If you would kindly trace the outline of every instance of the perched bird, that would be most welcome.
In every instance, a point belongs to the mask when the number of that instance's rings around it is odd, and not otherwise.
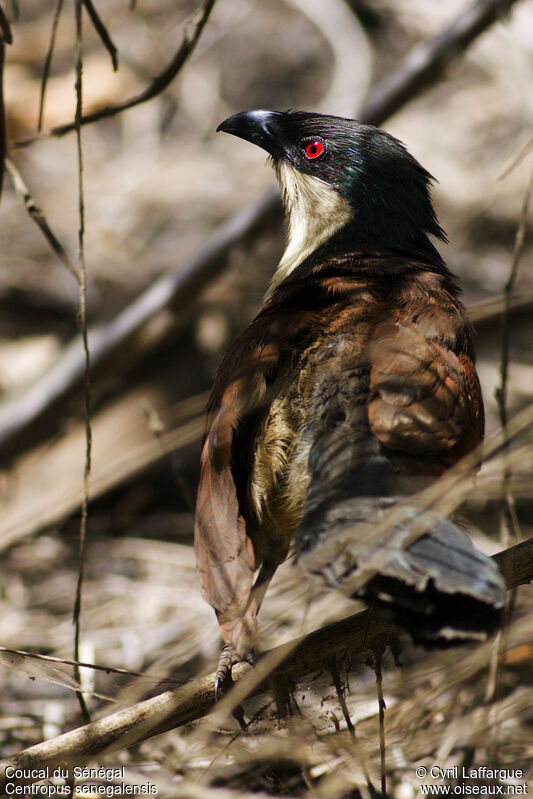
[[[484,638],[497,627],[504,603],[503,580],[492,561],[478,551],[455,521],[435,519],[417,539],[404,541],[401,521],[383,534],[379,526],[382,515],[402,502],[408,516],[416,517],[416,504],[409,510],[409,498],[482,442],[484,427],[483,402],[475,368],[472,330],[459,299],[460,290],[431,239],[446,240],[432,206],[429,189],[432,178],[398,140],[382,130],[349,119],[299,111],[280,112],[259,110],[235,114],[217,128],[260,146],[271,156],[288,218],[288,242],[258,315],[229,348],[217,373],[209,403],[208,430],[203,450],[195,523],[195,548],[203,595],[216,611],[223,639],[235,658],[245,657],[253,643],[257,613],[272,576],[293,545],[301,565],[343,591],[388,608],[418,642],[445,645]]]

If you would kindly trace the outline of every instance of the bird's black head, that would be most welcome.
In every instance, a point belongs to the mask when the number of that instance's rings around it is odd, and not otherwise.
[[[238,136],[260,146],[271,155],[283,190],[285,203],[289,211],[290,231],[288,250],[292,249],[293,268],[315,249],[326,242],[341,246],[348,243],[370,249],[387,249],[423,258],[433,263],[443,263],[428,236],[434,236],[445,241],[445,235],[437,220],[431,201],[429,189],[432,177],[408,152],[401,142],[382,130],[350,119],[299,111],[278,112],[258,110],[239,113],[224,121],[217,129]],[[299,234],[300,241],[291,245],[291,238]]]

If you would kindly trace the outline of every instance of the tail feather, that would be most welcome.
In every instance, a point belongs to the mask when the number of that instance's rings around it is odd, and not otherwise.
[[[379,516],[421,486],[415,477],[411,490],[402,496],[397,490],[401,483],[405,488],[405,479],[396,477],[394,465],[378,443],[366,449],[363,460],[351,461],[347,469],[347,449],[361,454],[365,449],[360,443],[352,449],[346,439],[337,439],[336,446],[322,447],[315,460],[316,474],[309,487],[304,515],[296,540],[300,563],[311,572],[320,574],[329,583],[352,595],[387,608],[398,622],[407,628],[415,641],[428,645],[448,646],[470,640],[484,640],[498,628],[505,601],[505,590],[502,577],[493,561],[477,550],[465,532],[452,519],[434,520],[420,538],[403,548],[396,543],[403,528],[399,527],[379,539]],[[378,551],[379,567],[363,582],[357,578]],[[375,539],[369,540],[369,530],[374,535],[373,524],[376,530]],[[413,505],[412,518],[417,516]]]
[[[492,560],[478,551],[464,532],[451,520],[438,521],[429,532],[395,557],[363,587],[360,596],[391,609],[398,621],[408,628],[415,641],[445,645],[466,640],[482,640],[497,629],[505,600],[505,592],[501,575]]]

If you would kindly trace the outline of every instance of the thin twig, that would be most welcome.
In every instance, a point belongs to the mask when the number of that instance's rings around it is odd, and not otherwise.
[[[509,275],[504,288],[504,304],[501,321],[500,370],[500,384],[496,393],[501,425],[505,435],[507,430],[508,420],[508,380],[510,360],[510,338],[511,334],[510,323],[511,299],[516,282],[525,239],[529,205],[533,183],[533,168],[531,168],[528,181],[523,199],[519,222],[516,233]],[[504,538],[502,544],[507,545],[511,528],[516,539],[520,539],[520,531],[516,515],[514,499],[510,490],[510,485],[512,473],[508,463],[502,476],[502,526]]]
[[[124,351],[131,339],[153,318],[169,307],[176,313],[189,309],[200,292],[219,275],[225,266],[225,257],[235,244],[265,229],[271,218],[279,219],[281,212],[278,190],[269,188],[258,200],[223,223],[212,235],[205,246],[178,271],[164,275],[151,285],[116,317],[91,331],[90,336],[93,369],[108,362],[119,348]],[[441,33],[424,44],[425,55],[420,66],[422,77],[418,80],[414,55],[416,48],[409,53],[401,65],[374,88],[358,117],[363,123],[379,124],[390,114],[437,80],[444,68],[443,41],[448,54],[447,63],[462,52],[456,45],[456,36],[465,44],[468,37],[474,38],[488,28],[502,12],[502,5],[508,10],[515,1],[488,0],[474,6],[475,14],[470,10],[459,15],[456,20]],[[12,450],[16,450],[16,439],[32,425],[37,425],[45,413],[62,397],[69,395],[78,388],[83,377],[84,363],[83,347],[80,340],[74,340],[65,349],[53,367],[19,397],[0,403],[0,447],[7,449],[7,444],[13,444]],[[209,12],[204,5],[204,14]]]
[[[79,295],[79,318],[85,358],[84,381],[84,419],[86,444],[83,477],[83,494],[80,521],[78,573],[73,616],[75,630],[74,639],[74,661],[80,661],[80,633],[82,594],[85,560],[85,549],[87,528],[92,448],[91,408],[90,358],[87,323],[87,276],[84,241],[85,233],[85,219],[83,165],[83,153],[81,137],[82,99],[83,80],[82,25],[82,8],[83,0],[75,0],[76,46],[76,115],[76,134],[78,173],[78,200],[79,228],[78,235],[80,274]],[[88,709],[81,689],[77,694],[83,718],[87,724],[90,719]],[[81,673],[76,665],[75,670],[76,678],[81,686]]]
[[[0,646],[0,657],[4,654],[18,657],[22,660],[27,659],[42,661],[46,663],[90,669],[94,671],[99,671],[109,674],[115,674],[130,677],[135,677],[147,681],[177,685],[178,681],[167,676],[166,677],[150,674],[146,674],[123,668],[92,663],[48,655]]]
[[[204,0],[199,10],[192,20],[186,25],[180,46],[170,62],[150,83],[146,89],[139,93],[118,103],[105,106],[93,112],[82,116],[79,121],[81,125],[93,123],[116,115],[146,102],[161,94],[173,81],[192,53],[199,39],[216,0]],[[52,128],[49,132],[35,136],[13,143],[17,147],[26,146],[36,140],[52,136],[59,137],[75,130],[76,122],[70,122]]]
[[[6,169],[11,179],[14,189],[24,204],[28,214],[37,225],[45,237],[54,252],[68,271],[78,284],[80,283],[80,276],[75,266],[64,248],[50,227],[42,210],[37,204],[17,167],[10,157],[6,157],[5,162]]]
[[[4,163],[7,156],[6,135],[5,113],[4,94],[3,82],[4,74],[5,50],[6,44],[12,44],[12,35],[9,23],[1,6],[0,7],[0,197],[2,191],[4,167]]]
[[[55,8],[49,42],[44,64],[41,78],[40,95],[37,131],[41,133],[44,111],[45,96],[54,49],[55,45],[57,30],[64,0],[58,0]]]
[[[190,315],[195,300],[203,288],[223,271],[227,254],[237,241],[244,240],[265,224],[264,208],[276,207],[277,192],[273,191],[260,198],[258,203],[245,208],[218,228],[203,248],[178,271],[162,275],[129,305],[110,320],[95,326],[88,332],[91,357],[91,371],[93,376],[113,360],[117,349],[134,357],[137,349],[124,347],[164,308],[171,309],[174,314]],[[71,396],[83,381],[85,359],[82,338],[78,336],[70,342],[50,369],[21,395],[0,402],[0,447],[4,458],[9,455],[6,445],[12,442],[16,448],[18,435],[27,436],[31,424],[37,424],[44,414],[63,397]],[[127,362],[123,355],[121,364]]]
[[[505,305],[505,299],[503,294],[499,294],[485,300],[477,301],[468,305],[468,312],[469,318],[473,325],[478,329],[488,326],[493,326],[496,321],[500,321]],[[522,314],[526,315],[533,312],[533,290],[524,288],[519,293],[513,293],[510,297],[509,314]]]
[[[13,38],[11,29],[10,24],[6,15],[1,5],[0,8],[0,40],[7,44],[13,44]]]
[[[386,755],[385,728],[385,715],[386,705],[383,692],[382,660],[384,652],[384,647],[374,652],[374,666],[378,698],[379,726],[380,760],[381,792],[384,798],[386,799],[387,795]]]
[[[212,709],[215,703],[214,690],[215,672],[177,689],[170,690],[92,723],[31,747],[0,763],[0,789],[4,788],[7,767],[33,769],[34,777],[28,777],[28,782],[38,780],[38,768],[76,765],[80,766],[99,755],[126,748],[153,736],[202,717]],[[252,669],[247,663],[237,663],[232,669],[233,693],[253,685],[252,693],[260,693],[266,690],[265,681],[274,677],[297,679],[323,666],[326,659],[345,653],[365,653],[387,643],[394,642],[402,632],[401,628],[391,623],[385,614],[372,609],[372,624],[368,623],[370,612],[366,611],[326,626],[304,637],[289,642],[267,652]],[[533,538],[494,556],[509,589],[533,579]],[[255,677],[264,661],[277,663],[276,670],[265,675],[258,681]],[[218,706],[231,697],[230,693]],[[252,694],[245,690],[244,696]]]
[[[109,53],[114,71],[118,71],[118,50],[111,38],[111,37],[108,31],[100,17],[92,1],[93,0],[82,0],[91,21],[105,48]]]
[[[355,741],[355,728],[351,719],[345,696],[345,687],[342,685],[338,663],[337,655],[329,661],[328,666],[334,685],[339,703],[349,732],[352,739]]]
[[[528,181],[523,199],[519,222],[515,237],[512,260],[509,275],[504,288],[504,306],[502,314],[501,345],[500,385],[497,396],[502,428],[506,428],[507,422],[508,378],[510,355],[510,318],[511,300],[517,277],[520,262],[523,250],[527,225],[529,204],[533,185],[533,168],[531,168]]]
[[[360,763],[370,795],[374,795],[375,791],[368,770],[365,756],[357,737],[355,727],[351,719],[345,697],[346,685],[342,685],[338,663],[339,661],[339,654],[337,651],[329,661],[329,669],[344,718],[354,746],[357,747],[357,758]],[[341,729],[335,716],[334,717],[335,726]]]
[[[513,248],[513,253],[508,278],[504,287],[504,304],[501,321],[500,368],[500,384],[495,393],[498,406],[504,442],[507,445],[508,433],[508,381],[510,361],[511,328],[510,323],[511,297],[515,286],[525,238],[529,205],[533,183],[533,168],[531,168],[524,196]],[[500,523],[500,540],[503,547],[507,547],[512,536],[516,543],[521,537],[520,525],[516,512],[515,499],[511,488],[512,472],[508,451],[506,452],[501,484]],[[504,623],[496,639],[492,654],[485,700],[488,704],[496,697],[501,682],[508,631],[516,598],[515,591],[512,591],[507,599]]]
[[[469,493],[471,483],[470,478],[477,471],[483,459],[487,463],[507,451],[508,445],[514,440],[529,433],[533,419],[533,403],[520,412],[510,421],[506,438],[501,430],[493,435],[426,488],[405,500],[400,501],[366,521],[357,524],[338,537],[330,537],[312,550],[301,554],[300,561],[306,570],[312,573],[318,573],[335,557],[340,557],[341,550],[349,558],[353,530],[357,530],[358,553],[366,546],[376,547],[341,584],[340,589],[348,596],[356,595],[362,586],[385,567],[390,560],[391,550],[402,551],[419,539],[439,520],[447,517],[456,510]],[[386,542],[387,546],[375,546],[380,542]]]

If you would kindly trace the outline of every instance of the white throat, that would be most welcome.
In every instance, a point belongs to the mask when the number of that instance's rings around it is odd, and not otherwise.
[[[316,249],[349,221],[352,217],[353,211],[349,202],[323,180],[300,172],[285,161],[276,163],[275,168],[282,192],[283,201],[288,218],[288,234],[286,248],[267,291],[265,299],[269,299],[276,288]]]

